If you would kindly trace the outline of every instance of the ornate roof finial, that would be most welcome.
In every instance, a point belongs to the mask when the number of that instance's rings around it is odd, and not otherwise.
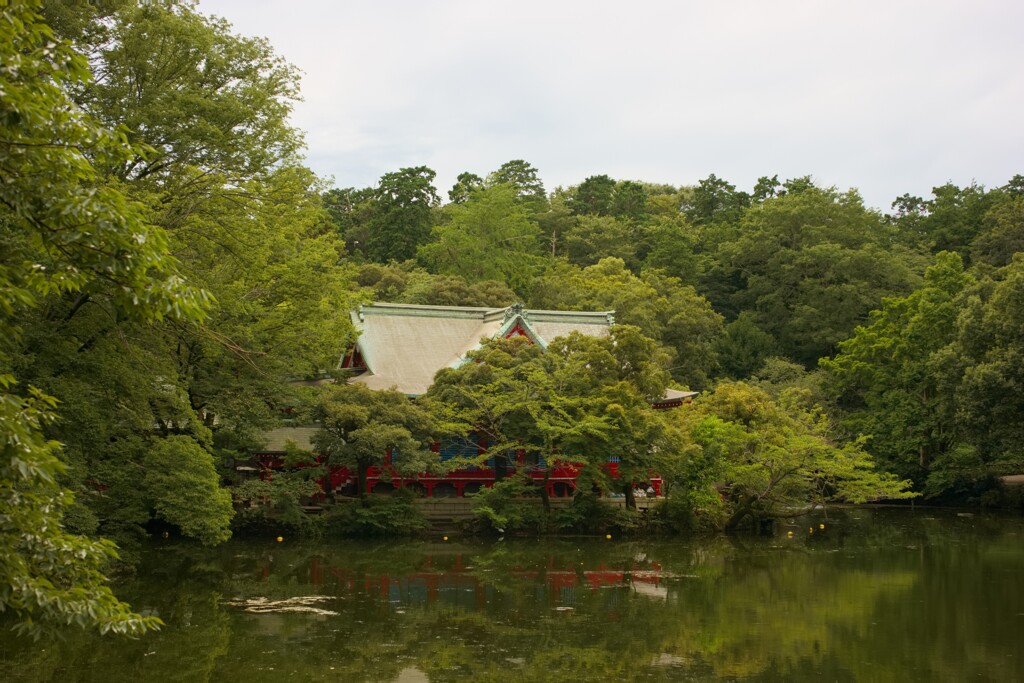
[[[504,321],[506,322],[516,316],[522,315],[524,309],[522,304],[517,302],[508,307],[505,312],[504,317]]]

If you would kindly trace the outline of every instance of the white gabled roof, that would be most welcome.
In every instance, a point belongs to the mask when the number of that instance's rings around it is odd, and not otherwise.
[[[368,370],[351,381],[365,384],[371,389],[388,389],[393,387],[411,396],[422,395],[429,388],[437,371],[460,363],[469,351],[479,347],[482,340],[506,334],[518,326],[535,342],[544,347],[555,337],[565,336],[574,331],[591,336],[607,336],[613,320],[613,311],[591,312],[527,310],[517,304],[506,308],[484,308],[374,303],[352,313],[353,321],[360,334],[357,341],[357,348]]]
[[[319,430],[319,426],[287,426],[271,430],[263,434],[264,447],[255,451],[261,453],[287,453],[287,442],[293,442],[297,448],[309,451],[314,449],[312,442],[313,437]]]

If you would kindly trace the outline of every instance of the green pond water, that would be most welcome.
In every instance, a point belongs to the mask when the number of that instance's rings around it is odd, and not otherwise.
[[[811,681],[1024,681],[1024,521],[1019,517],[923,510],[854,510],[832,511],[783,528],[774,537],[655,540],[572,538],[488,542],[460,539],[413,542],[235,542],[210,550],[168,540],[146,547],[137,579],[117,585],[118,593],[140,611],[159,615],[167,625],[158,633],[133,641],[73,633],[60,640],[24,641],[0,634],[0,679],[7,681],[554,681],[806,680]]]

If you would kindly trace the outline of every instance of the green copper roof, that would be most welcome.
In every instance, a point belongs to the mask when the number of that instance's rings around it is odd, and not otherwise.
[[[559,311],[528,310],[519,305],[502,308],[456,307],[376,303],[353,311],[352,320],[361,333],[356,343],[369,371],[352,379],[375,389],[395,388],[413,397],[426,392],[438,370],[459,364],[468,352],[479,347],[483,339],[505,335],[519,324],[532,340],[543,348],[554,338],[574,331],[593,336],[606,336],[613,321],[613,312]]]

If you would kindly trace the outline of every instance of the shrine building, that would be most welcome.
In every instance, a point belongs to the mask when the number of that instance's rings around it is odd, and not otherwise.
[[[375,303],[363,306],[352,312],[352,321],[359,333],[356,343],[341,360],[341,367],[352,371],[351,383],[361,383],[374,390],[396,389],[413,399],[427,392],[438,370],[463,364],[469,352],[479,348],[486,339],[522,336],[543,349],[555,338],[567,336],[573,332],[596,337],[608,336],[614,321],[614,311],[560,311],[532,310],[517,304],[504,308],[465,307]],[[508,471],[491,456],[483,467],[468,467],[443,475],[421,474],[405,480],[393,472],[371,467],[368,478],[368,490],[372,493],[388,493],[399,487],[415,489],[419,494],[431,497],[461,496],[491,485]],[[266,446],[256,456],[266,466],[280,459],[286,441],[292,440],[301,447],[308,446],[312,427],[282,427],[265,435]],[[559,465],[547,477],[548,494],[554,497],[572,496],[575,492],[578,472],[575,467]],[[460,457],[477,457],[485,454],[487,445],[480,439],[471,444],[463,440],[433,445],[442,461]],[[352,489],[355,473],[343,468],[331,468],[331,489],[343,493]],[[681,405],[697,393],[670,389],[653,407],[669,408]],[[543,460],[528,466],[520,461],[511,467],[525,467],[530,476],[543,480],[547,474]],[[618,458],[610,454],[608,467],[615,475]],[[660,492],[660,480],[653,476],[651,483]]]

